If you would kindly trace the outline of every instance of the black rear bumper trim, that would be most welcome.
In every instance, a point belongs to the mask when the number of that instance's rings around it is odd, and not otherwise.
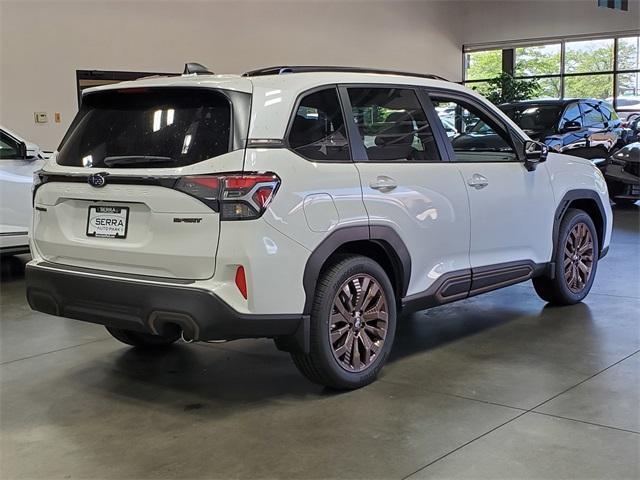
[[[243,338],[274,338],[287,337],[298,338],[301,327],[308,321],[302,314],[274,314],[262,315],[239,313],[213,293],[203,289],[174,285],[153,284],[122,279],[114,279],[90,276],[79,272],[41,268],[37,265],[26,265],[26,281],[27,299],[32,309],[49,314],[119,328],[151,333],[161,333],[166,324],[177,324],[182,328],[186,337],[196,340],[229,340]]]

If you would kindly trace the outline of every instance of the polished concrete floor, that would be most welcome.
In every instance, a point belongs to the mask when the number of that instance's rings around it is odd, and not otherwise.
[[[358,391],[339,394],[312,385],[299,375],[287,356],[266,340],[211,344],[180,345],[162,354],[142,354],[116,342],[100,327],[31,312],[25,302],[21,261],[4,262],[1,287],[0,444],[0,478],[346,478],[353,479],[488,478],[587,478],[638,479],[640,473],[640,207],[615,211],[614,237],[609,256],[601,262],[593,290],[582,305],[552,309],[538,299],[529,283],[406,317],[401,323],[393,356],[377,383]]]

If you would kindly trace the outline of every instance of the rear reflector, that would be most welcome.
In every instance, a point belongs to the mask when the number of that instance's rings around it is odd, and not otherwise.
[[[243,266],[238,266],[236,271],[235,280],[236,285],[243,297],[246,299],[248,298],[245,271]]]

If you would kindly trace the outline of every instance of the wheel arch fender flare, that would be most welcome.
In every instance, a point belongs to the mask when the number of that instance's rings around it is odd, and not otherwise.
[[[607,229],[607,218],[601,197],[595,191],[587,189],[574,189],[566,192],[558,204],[554,217],[553,230],[553,247],[552,262],[557,253],[560,225],[568,209],[576,202],[587,202],[595,204],[597,211],[586,211],[592,218],[594,222],[598,236],[599,257],[602,258],[607,251],[603,248],[603,242]],[[596,213],[600,218],[594,218],[593,213]],[[579,204],[576,208],[580,208]]]
[[[349,226],[337,228],[330,234],[313,250],[306,263],[303,276],[303,285],[305,293],[304,315],[310,315],[316,285],[321,272],[327,261],[331,256],[342,248],[353,242],[370,242],[382,248],[390,262],[393,269],[396,282],[394,286],[397,290],[399,296],[398,300],[406,295],[411,273],[411,259],[409,251],[402,239],[392,227],[382,225],[360,226]]]

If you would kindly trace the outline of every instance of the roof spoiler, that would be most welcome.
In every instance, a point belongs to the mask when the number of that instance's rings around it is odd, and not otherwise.
[[[206,74],[212,75],[215,74],[206,67],[201,64],[193,62],[190,62],[185,64],[183,75],[192,74],[197,74],[195,75]]]

